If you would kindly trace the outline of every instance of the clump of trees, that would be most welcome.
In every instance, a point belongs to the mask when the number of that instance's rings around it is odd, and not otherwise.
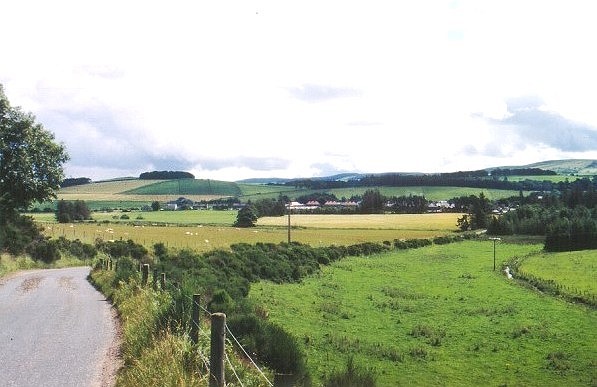
[[[55,142],[54,135],[37,122],[32,114],[23,112],[20,108],[11,106],[4,92],[2,85],[0,85],[0,251],[7,251],[13,254],[19,254],[25,251],[29,244],[44,239],[38,227],[34,225],[31,219],[23,216],[18,212],[30,207],[32,203],[37,202],[43,203],[55,198],[61,182],[64,177],[62,166],[68,159],[64,146]]]
[[[145,172],[140,174],[139,179],[154,180],[162,180],[183,179],[194,179],[195,177],[194,175],[188,172],[180,171],[153,171],[149,172]]]
[[[258,213],[256,209],[252,204],[249,204],[244,207],[238,211],[237,218],[233,225],[236,227],[240,227],[244,228],[249,227],[254,227],[257,221],[258,217]]]
[[[513,198],[521,203],[516,210],[492,218],[488,225],[487,232],[494,235],[508,235],[512,234],[531,235],[546,235],[545,246],[546,251],[565,251],[597,248],[597,194],[595,188],[597,184],[597,179],[593,179],[592,184],[587,185],[583,181],[573,185],[574,188],[561,192],[534,194],[524,198]]]
[[[59,223],[67,223],[79,221],[90,220],[91,218],[91,212],[87,205],[84,201],[80,200],[72,201],[68,201],[60,200],[58,203],[56,213],[56,218]]]
[[[456,204],[457,207],[466,211],[467,213],[457,220],[457,226],[461,231],[465,231],[486,228],[488,224],[491,209],[489,200],[486,197],[482,191],[478,196],[472,195],[453,199],[452,202]]]
[[[60,185],[61,188],[65,188],[67,187],[81,185],[89,184],[93,181],[89,178],[85,177],[82,177],[78,178],[68,178],[64,179]]]

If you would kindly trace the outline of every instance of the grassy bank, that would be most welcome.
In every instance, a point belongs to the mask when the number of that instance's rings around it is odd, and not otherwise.
[[[535,386],[594,385],[597,381],[595,370],[597,359],[597,315],[595,310],[544,295],[506,279],[499,271],[493,272],[493,252],[491,242],[463,242],[463,243],[396,252],[365,258],[349,258],[322,269],[322,273],[299,284],[276,285],[265,281],[253,286],[249,297],[266,309],[270,319],[301,339],[307,354],[310,371],[316,383],[333,370],[343,367],[349,355],[354,356],[355,363],[374,368],[379,386],[402,385],[531,385]],[[501,244],[498,248],[498,265],[511,257],[539,253],[541,245]]]
[[[94,262],[93,260],[83,260],[65,255],[55,262],[50,264],[39,261],[35,261],[28,256],[24,255],[16,257],[4,253],[0,255],[0,278],[10,273],[22,270],[45,269],[81,266],[92,266]]]
[[[172,295],[168,292],[157,291],[140,285],[138,275],[131,277],[128,282],[118,281],[116,272],[105,270],[94,270],[91,275],[92,282],[112,300],[119,312],[122,323],[123,338],[122,349],[124,365],[118,376],[117,386],[209,386],[209,370],[210,342],[208,321],[202,321],[198,345],[192,345],[187,332],[179,328],[171,318],[172,311],[176,306]],[[263,386],[268,385],[262,377],[233,351],[231,342],[227,344],[226,380],[234,384],[239,378],[244,386]]]

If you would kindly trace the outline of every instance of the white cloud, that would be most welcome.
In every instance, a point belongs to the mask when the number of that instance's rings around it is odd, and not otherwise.
[[[72,159],[67,166],[69,176],[84,172],[92,179],[137,174],[151,168],[186,167],[198,176],[227,179],[266,176],[292,177],[340,171],[376,172],[391,171],[442,171],[531,162],[560,157],[597,157],[597,149],[572,150],[551,141],[547,147],[531,126],[510,121],[507,139],[501,122],[509,117],[508,100],[531,95],[543,100],[543,108],[564,123],[581,123],[583,128],[597,128],[597,113],[591,104],[597,99],[596,59],[592,47],[597,28],[591,17],[594,4],[589,1],[554,2],[548,1],[366,2],[322,2],[238,1],[225,3],[109,1],[94,4],[63,0],[52,1],[7,1],[0,33],[13,38],[4,41],[0,78],[12,103],[32,112],[68,146]],[[568,131],[573,138],[581,126],[571,125]],[[512,139],[525,139],[524,147]]]

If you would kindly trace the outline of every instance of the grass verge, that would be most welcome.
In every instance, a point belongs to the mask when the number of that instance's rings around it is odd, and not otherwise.
[[[145,385],[166,386],[209,386],[209,336],[207,323],[202,321],[198,345],[191,344],[188,333],[178,328],[169,316],[174,301],[170,293],[158,291],[140,285],[138,278],[134,277],[127,282],[120,281],[116,283],[116,275],[115,271],[95,270],[91,272],[91,280],[99,290],[112,300],[118,311],[122,322],[123,336],[122,350],[124,365],[117,378],[117,386],[141,386]],[[267,385],[254,369],[250,368],[247,363],[234,353],[231,345],[227,345],[226,381],[242,381],[243,386],[263,386]]]

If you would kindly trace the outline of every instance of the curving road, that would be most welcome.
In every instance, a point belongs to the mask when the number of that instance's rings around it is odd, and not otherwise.
[[[114,311],[101,293],[95,290],[86,279],[90,268],[68,268],[64,269],[24,271],[0,279],[0,386],[109,386],[114,384],[114,376],[118,366],[118,326]]]

